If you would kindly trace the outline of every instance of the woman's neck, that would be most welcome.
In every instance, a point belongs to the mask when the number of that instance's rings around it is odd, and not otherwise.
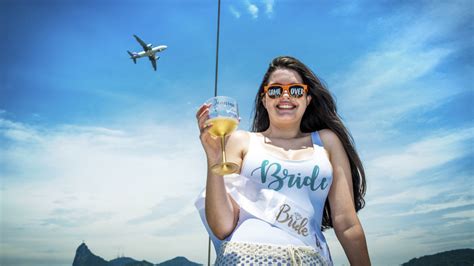
[[[299,127],[292,126],[290,127],[278,127],[280,126],[270,124],[269,128],[263,132],[263,135],[269,138],[290,139],[299,138],[304,136],[304,133],[301,132]]]

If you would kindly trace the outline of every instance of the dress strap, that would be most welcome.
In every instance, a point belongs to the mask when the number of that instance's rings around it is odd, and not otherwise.
[[[312,134],[312,138],[313,144],[324,148],[324,146],[320,137],[319,132],[320,131],[315,131],[310,134]]]

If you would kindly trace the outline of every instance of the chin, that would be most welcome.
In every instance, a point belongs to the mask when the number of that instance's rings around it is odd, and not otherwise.
[[[279,115],[275,117],[271,120],[274,120],[276,122],[294,122],[301,121],[302,117],[297,116],[295,115],[285,114],[283,115]]]

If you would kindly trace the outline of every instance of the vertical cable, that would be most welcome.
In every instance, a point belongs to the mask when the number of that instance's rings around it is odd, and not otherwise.
[[[208,264],[206,265],[210,266],[211,265],[210,263],[211,247],[211,239],[209,236],[208,243]]]
[[[217,34],[216,53],[216,58],[215,77],[215,81],[214,96],[217,96],[217,92],[218,74],[218,65],[219,47],[219,40],[220,22],[220,0],[218,0],[218,13],[217,30]]]
[[[218,65],[219,45],[219,41],[220,21],[220,0],[218,0],[218,10],[217,25],[217,29],[216,54],[216,58],[215,77],[214,96],[217,96],[217,92],[218,74]],[[208,243],[208,266],[210,266],[211,246],[211,239],[209,236]]]

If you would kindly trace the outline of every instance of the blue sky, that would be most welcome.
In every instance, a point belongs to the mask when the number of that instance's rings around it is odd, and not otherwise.
[[[197,107],[213,95],[214,84],[217,1],[26,1],[3,0],[0,6],[2,64],[0,74],[0,176],[1,223],[0,261],[5,265],[56,265],[70,265],[76,247],[84,240],[94,252],[110,260],[120,254],[158,263],[180,255],[201,263],[206,262],[207,236],[192,203],[205,183],[205,162],[194,117]],[[353,135],[367,171],[367,206],[359,214],[366,233],[370,255],[374,265],[396,265],[418,256],[459,248],[474,248],[473,119],[473,1],[343,1],[223,0],[221,8],[221,31],[219,63],[219,93],[238,99],[242,120],[240,129],[249,129],[253,98],[270,60],[277,55],[292,55],[302,60],[326,83],[337,100],[340,113]],[[157,72],[153,71],[147,59],[140,59],[135,66],[125,51],[141,49],[133,34],[155,45],[166,44],[169,48],[160,55]],[[347,264],[343,251],[331,230],[327,235],[336,266]]]

